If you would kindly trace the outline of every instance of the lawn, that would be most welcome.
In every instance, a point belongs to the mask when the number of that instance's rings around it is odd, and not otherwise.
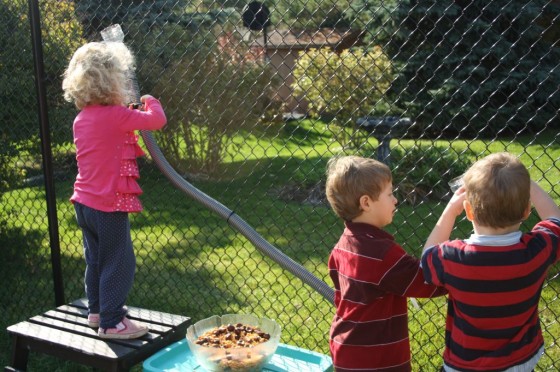
[[[215,214],[184,196],[169,183],[149,161],[141,164],[144,212],[131,218],[138,268],[134,288],[130,296],[130,305],[192,316],[195,321],[214,314],[248,312],[276,319],[283,326],[282,342],[328,353],[328,331],[334,308],[318,294],[266,257],[245,238]],[[322,124],[307,122],[286,125],[276,134],[242,135],[237,142],[243,144],[225,165],[220,180],[192,181],[194,185],[227,206],[252,226],[268,241],[330,285],[326,264],[329,252],[341,231],[343,225],[326,206],[305,204],[281,198],[278,190],[287,185],[311,185],[322,179],[328,157],[341,151],[340,145],[331,141],[332,133]],[[41,186],[26,186],[3,194],[0,210],[6,225],[1,241],[5,252],[0,268],[2,283],[0,305],[5,315],[0,321],[2,328],[52,307],[54,303],[44,191]],[[492,141],[437,141],[393,140],[392,146],[404,152],[417,145],[435,146],[461,153],[478,155],[506,150],[521,156],[534,178],[550,191],[557,202],[560,177],[553,161],[560,158],[560,146],[551,144],[546,133],[540,136]],[[83,262],[80,243],[80,236],[69,200],[74,175],[70,170],[56,179],[57,209],[66,300],[82,297]],[[414,370],[435,370],[441,363],[445,314],[445,298],[419,301],[419,309],[410,304],[410,329]],[[443,202],[427,199],[413,205],[401,202],[393,224],[387,228],[411,254],[418,256],[424,241],[444,206]],[[559,334],[560,302],[558,280],[550,280],[543,289],[541,314],[546,341],[546,355],[539,364],[540,370],[551,370],[560,360],[560,349],[556,340]],[[51,358],[32,355],[29,371],[74,371],[87,370],[71,363],[61,363]],[[0,339],[0,364],[7,365],[12,347],[5,333]],[[463,220],[454,232],[457,237],[470,233],[470,225]],[[534,215],[525,227],[537,221]],[[375,149],[376,143],[373,138],[370,145]]]

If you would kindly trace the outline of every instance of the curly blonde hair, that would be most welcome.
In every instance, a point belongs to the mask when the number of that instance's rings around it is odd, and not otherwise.
[[[62,85],[65,99],[69,102],[73,102],[78,109],[91,105],[123,105],[132,94],[128,74],[134,69],[135,60],[131,52],[125,44],[117,42],[91,42],[82,46],[74,53],[64,74],[64,79]]]

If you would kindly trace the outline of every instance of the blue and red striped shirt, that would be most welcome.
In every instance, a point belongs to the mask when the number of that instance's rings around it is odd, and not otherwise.
[[[407,372],[411,371],[407,305],[406,297],[431,297],[446,294],[445,290],[425,283],[419,259],[409,255],[394,240],[393,236],[382,230],[368,224],[347,222],[343,233],[330,255],[329,264],[330,276],[334,283],[336,312],[330,329],[330,347],[334,366],[337,372],[374,370],[388,372]]]
[[[538,223],[530,233],[513,233],[514,239],[500,243],[500,237],[479,236],[475,235],[470,239],[447,241],[427,249],[422,256],[422,265],[427,282],[446,288],[449,293],[446,326],[446,346],[443,357],[446,366],[463,371],[499,371],[524,363],[534,357],[544,343],[538,315],[538,305],[543,284],[550,266],[559,260],[560,244],[560,220],[550,219]]]

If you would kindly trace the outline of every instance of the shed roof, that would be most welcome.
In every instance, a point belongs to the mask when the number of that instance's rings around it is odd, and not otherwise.
[[[344,29],[323,28],[315,30],[300,30],[276,29],[268,31],[266,49],[290,49],[295,50],[325,47],[330,47],[335,49],[346,48],[357,44],[362,33],[360,30]],[[259,46],[264,47],[264,37],[262,33],[254,41],[252,46]]]

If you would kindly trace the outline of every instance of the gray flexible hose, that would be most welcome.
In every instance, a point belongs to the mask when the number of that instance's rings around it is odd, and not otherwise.
[[[179,174],[175,170],[168,162],[157,144],[150,131],[142,130],[141,135],[149,153],[160,171],[174,186],[191,198],[200,203],[205,207],[216,213],[246,237],[253,245],[279,265],[293,274],[311,287],[334,305],[334,290],[323,281],[315,276],[309,271],[286,255],[267,241],[246,222],[231,210],[219,202],[198,189],[188,182]],[[124,38],[120,25],[113,25],[100,32],[105,41],[110,41],[123,42]],[[140,98],[138,86],[135,74],[130,74],[132,85],[138,103]]]
[[[170,180],[172,184],[184,193],[204,206],[216,213],[241,233],[256,247],[263,253],[284,268],[299,278],[314,289],[333,304],[334,302],[334,290],[324,282],[315,276],[302,266],[293,260],[271,244],[253,229],[249,224],[227,207],[201,191],[188,182],[180,175],[175,170],[167,161],[155,141],[150,131],[142,130],[141,134],[145,144],[151,156],[159,170]]]

